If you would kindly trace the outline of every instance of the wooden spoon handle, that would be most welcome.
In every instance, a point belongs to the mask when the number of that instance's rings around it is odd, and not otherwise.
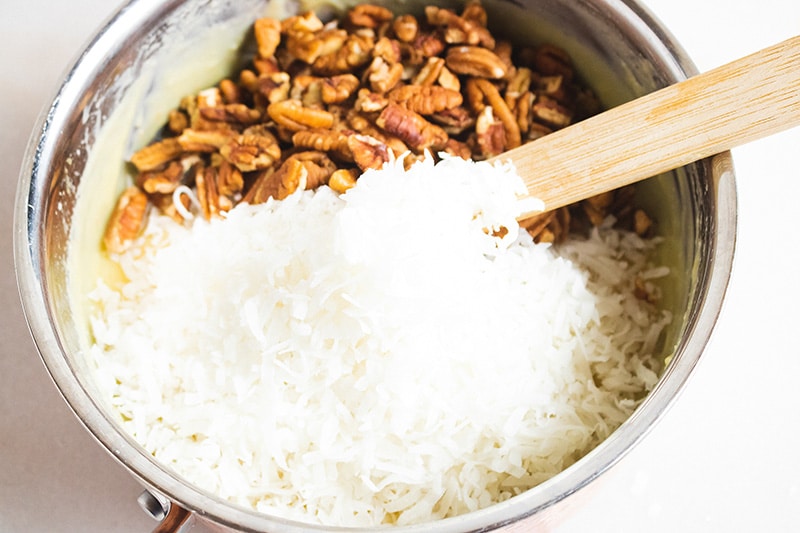
[[[502,154],[497,159],[512,160],[527,186],[530,195],[543,200],[548,211],[667,171],[800,124],[800,35],[708,72],[649,94]]]

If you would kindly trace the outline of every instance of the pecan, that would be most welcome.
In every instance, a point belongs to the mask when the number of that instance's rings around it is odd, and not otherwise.
[[[291,79],[288,73],[284,72],[277,72],[270,74],[261,74],[256,78],[253,92],[257,92],[265,97],[268,103],[274,103],[288,99],[291,83]]]
[[[566,51],[561,48],[547,44],[539,47],[535,50],[534,63],[536,70],[546,76],[558,75],[562,76],[565,81],[571,81],[574,75],[572,63],[570,58]]]
[[[322,22],[313,11],[308,11],[299,15],[293,16],[286,19],[281,22],[281,32],[282,34],[313,32],[320,31],[324,26]]]
[[[377,28],[383,24],[391,21],[394,17],[393,13],[388,9],[382,6],[367,4],[361,4],[355,6],[348,11],[347,18],[348,22],[353,26],[373,29]]]
[[[421,86],[413,85],[406,85],[393,90],[388,95],[389,101],[399,104],[413,111],[422,115],[430,115],[442,111],[455,108],[462,104],[463,98],[460,92],[455,91],[438,86],[430,85]]]
[[[214,152],[227,143],[236,133],[231,130],[198,131],[187,127],[177,139],[177,141],[183,150],[187,152]]]
[[[296,131],[309,128],[331,128],[334,123],[334,116],[327,111],[319,109],[304,107],[300,101],[293,99],[270,104],[267,110],[268,115],[278,124],[292,131]]]
[[[176,109],[170,111],[168,117],[168,122],[167,126],[170,131],[175,134],[180,134],[185,129],[189,127],[189,118],[185,112]]]
[[[184,167],[180,162],[173,160],[167,164],[166,169],[155,171],[147,171],[138,174],[135,180],[137,186],[147,193],[163,193],[165,194],[173,192],[178,186],[184,174]]]
[[[399,155],[408,152],[409,148],[401,139],[394,135],[388,134],[380,129],[371,121],[362,114],[353,110],[347,114],[347,122],[353,130],[365,135],[373,137],[386,145],[395,155]]]
[[[486,106],[478,116],[476,122],[475,130],[479,149],[482,156],[486,158],[498,155],[503,152],[506,144],[507,144],[506,131],[502,122],[495,117],[491,106]]]
[[[220,203],[220,196],[218,191],[215,170],[211,167],[197,167],[195,177],[195,182],[198,200],[203,217],[208,220],[219,215],[221,210]]]
[[[407,43],[411,42],[416,38],[418,30],[418,23],[415,17],[411,15],[401,15],[394,19],[392,26],[395,36],[401,41]]]
[[[130,160],[140,172],[145,171],[153,170],[170,161],[180,156],[183,151],[183,149],[176,138],[167,138],[151,144],[137,151],[131,156]]]
[[[475,119],[473,115],[463,107],[459,106],[454,108],[441,111],[430,116],[431,120],[441,126],[450,135],[460,135],[465,131],[475,125]]]
[[[111,253],[123,253],[132,241],[139,236],[144,226],[149,204],[147,195],[134,185],[126,189],[120,196],[106,226],[103,241],[106,249]]]
[[[444,151],[449,154],[464,159],[472,159],[472,151],[468,145],[455,139],[449,138],[444,148]]]
[[[338,159],[346,161],[352,161],[353,156],[348,144],[349,135],[343,132],[327,129],[309,129],[299,131],[293,134],[292,141],[295,147],[308,149],[320,152],[332,152]]]
[[[465,75],[493,79],[501,79],[505,77],[507,68],[503,60],[491,51],[477,46],[454,46],[447,51],[446,62],[447,67],[455,73]]]
[[[330,176],[328,184],[330,188],[339,193],[344,193],[355,185],[357,176],[355,170],[351,169],[338,169]]]
[[[205,119],[218,122],[222,122],[235,123],[243,125],[249,125],[259,122],[261,118],[261,112],[256,109],[252,109],[241,103],[234,103],[211,107],[200,107],[199,112]]]
[[[478,1],[469,1],[462,11],[462,18],[469,21],[484,27],[487,26],[488,19],[486,11]]]
[[[357,77],[352,74],[344,74],[322,79],[321,92],[321,99],[325,104],[338,103],[343,102],[350,98],[352,94],[354,94],[360,83]]]
[[[651,228],[653,223],[652,219],[648,216],[646,212],[641,209],[637,209],[634,213],[634,220],[633,225],[634,231],[637,235],[641,236],[645,236]]]
[[[311,190],[327,183],[336,168],[330,159],[323,153],[315,151],[299,152],[287,158],[272,177],[273,181],[279,181],[276,199],[283,199],[297,190],[305,181],[304,188]]]
[[[568,126],[573,121],[570,113],[567,109],[556,102],[556,101],[546,97],[539,97],[533,104],[531,108],[531,112],[535,120],[553,128],[558,129]]]
[[[417,35],[413,42],[413,49],[419,52],[420,57],[419,62],[421,63],[424,59],[438,55],[444,51],[446,47],[446,44],[441,36],[434,32],[418,32]]]
[[[608,215],[610,207],[614,198],[613,192],[605,192],[587,199],[581,202],[581,206],[592,224],[599,227]]]
[[[374,45],[373,39],[356,34],[350,34],[342,47],[335,52],[319,56],[312,64],[312,68],[315,73],[324,76],[330,76],[349,73],[356,69],[361,67],[371,60],[371,52]]]
[[[375,44],[372,50],[373,57],[380,57],[388,63],[392,64],[400,62],[402,58],[401,53],[402,55],[400,44],[399,42],[382,36]]]
[[[414,85],[433,85],[438,79],[441,72],[445,65],[444,59],[437,57],[430,57],[413,78],[411,83]]]
[[[450,44],[460,44],[479,45],[491,49],[495,47],[495,40],[484,26],[479,24],[472,20],[463,18],[450,10],[431,5],[425,7],[425,12],[428,23],[434,26],[440,26],[444,27],[444,40]]]
[[[366,72],[367,78],[373,91],[380,93],[385,93],[397,85],[400,81],[404,71],[402,63],[388,63],[381,57],[375,57]]]
[[[252,205],[264,203],[271,197],[277,197],[279,184],[281,182],[273,179],[275,173],[275,167],[270,167],[260,171],[242,200],[242,202],[247,203]]]
[[[223,158],[231,163],[243,172],[265,169],[272,166],[281,157],[281,151],[277,140],[272,133],[261,127],[253,127],[246,130],[241,134],[229,140],[219,151]]]
[[[521,145],[521,137],[519,127],[516,118],[510,110],[495,85],[486,79],[474,78],[467,82],[474,84],[483,95],[487,104],[492,107],[494,113],[501,121],[506,132],[506,142],[505,149],[511,149]]]
[[[441,70],[437,79],[438,83],[443,87],[455,91],[461,91],[461,84],[459,78],[455,75],[445,66]]]
[[[228,161],[223,159],[216,168],[217,172],[216,180],[219,194],[234,199],[241,193],[244,187],[244,179],[242,173]]]
[[[226,78],[219,83],[219,88],[223,101],[228,104],[242,103],[242,92],[236,83],[231,80]]]
[[[389,103],[376,120],[376,124],[385,131],[400,138],[414,150],[420,152],[429,149],[438,149],[443,148],[447,141],[447,133],[441,128],[429,122],[417,113],[397,104]]]
[[[388,98],[382,94],[373,92],[365,88],[359,90],[358,95],[354,103],[354,109],[357,111],[367,113],[373,113],[382,111],[389,102]]]
[[[281,25],[278,20],[267,17],[255,20],[254,25],[254,33],[257,45],[257,54],[262,58],[272,58],[280,42],[281,37],[280,33],[281,29]]]
[[[362,171],[370,168],[377,169],[381,168],[385,163],[391,160],[391,156],[390,151],[387,145],[374,137],[367,135],[360,135],[352,135],[347,138],[348,147],[352,154],[355,162]]]

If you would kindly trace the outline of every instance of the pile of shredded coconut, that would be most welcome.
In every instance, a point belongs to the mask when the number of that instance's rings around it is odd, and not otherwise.
[[[197,221],[186,228],[153,214],[145,234],[119,260],[129,281],[117,291],[101,283],[91,296],[96,310],[90,323],[95,342],[91,352],[97,384],[124,428],[160,461],[196,485],[241,505],[278,516],[327,525],[363,526],[418,523],[472,511],[509,498],[552,477],[579,459],[620,425],[657,381],[654,347],[670,316],[633,296],[633,277],[653,278],[665,275],[664,268],[650,268],[646,260],[655,243],[605,226],[559,247],[535,243],[516,223],[523,184],[512,168],[447,158],[434,167],[429,159],[404,172],[400,162],[361,176],[356,187],[340,197],[325,187],[256,206],[238,205],[223,220]]]

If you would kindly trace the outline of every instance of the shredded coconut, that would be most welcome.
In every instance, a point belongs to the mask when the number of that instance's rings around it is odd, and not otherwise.
[[[189,228],[153,214],[146,233],[118,260],[129,280],[118,290],[101,283],[92,295],[96,310],[90,322],[95,341],[91,351],[97,384],[124,428],[158,459],[194,484],[231,501],[270,514],[326,525],[366,526],[419,523],[476,510],[517,495],[568,467],[618,428],[657,381],[656,343],[670,316],[633,296],[633,278],[642,271],[649,280],[667,274],[646,259],[656,243],[605,226],[559,247],[535,243],[516,223],[523,184],[510,166],[445,159],[434,167],[429,159],[404,172],[400,162],[362,175],[356,187],[340,197],[326,187],[255,206],[241,204],[217,221],[194,220]]]

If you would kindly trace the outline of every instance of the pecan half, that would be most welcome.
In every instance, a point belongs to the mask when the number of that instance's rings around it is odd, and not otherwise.
[[[374,169],[378,169],[391,160],[391,156],[390,151],[387,145],[374,137],[367,135],[352,135],[347,138],[348,147],[353,156],[354,161],[362,171],[370,168]]]
[[[229,140],[229,142],[222,146],[219,151],[223,158],[228,161],[241,171],[246,172],[265,169],[272,166],[281,156],[281,149],[275,136],[266,129],[259,127],[247,129],[241,134]]]
[[[323,78],[321,87],[321,99],[325,104],[340,103],[346,101],[355,93],[361,83],[358,78],[352,74],[343,74],[335,76]]]
[[[278,124],[290,130],[295,131],[310,128],[331,128],[334,123],[334,116],[329,112],[324,110],[304,107],[301,101],[292,99],[282,101],[270,104],[267,110],[268,115]]]
[[[123,191],[107,223],[103,241],[106,249],[111,253],[119,253],[124,252],[132,241],[139,236],[144,226],[149,204],[147,195],[137,187],[132,186]]]
[[[507,68],[503,60],[490,50],[476,46],[454,46],[447,51],[446,62],[447,67],[455,73],[470,76],[493,79],[500,79],[504,78],[507,72]]]
[[[166,163],[180,156],[183,151],[182,147],[176,138],[167,138],[144,147],[133,154],[129,161],[134,164],[138,171],[147,171],[156,169]]]
[[[268,58],[273,57],[276,50],[280,42],[281,34],[280,36],[281,25],[279,21],[272,18],[266,17],[258,19],[254,22],[254,33],[257,45],[257,53],[262,58]]]
[[[440,149],[444,147],[448,138],[447,133],[440,127],[429,122],[419,114],[395,103],[390,103],[381,113],[376,122],[378,126],[387,132],[398,137],[415,151],[420,153],[427,149]]]
[[[389,101],[399,104],[413,111],[422,115],[430,115],[442,111],[455,108],[462,104],[463,98],[460,92],[451,90],[440,86],[428,85],[421,86],[415,85],[406,85],[391,91],[388,95]]]

